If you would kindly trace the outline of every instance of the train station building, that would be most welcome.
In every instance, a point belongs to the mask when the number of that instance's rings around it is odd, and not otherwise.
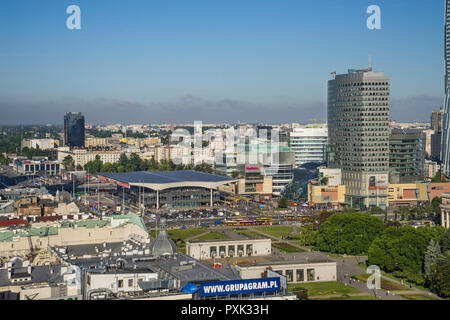
[[[102,173],[98,175],[102,181],[116,184],[120,187],[125,188],[133,197],[138,199],[139,204],[148,208],[169,208],[188,207],[213,206],[220,203],[221,199],[221,191],[219,191],[219,187],[237,182],[237,180],[228,177],[189,170],[182,170],[180,171],[163,171],[153,172],[145,171],[122,173]],[[121,189],[117,192],[120,196]]]

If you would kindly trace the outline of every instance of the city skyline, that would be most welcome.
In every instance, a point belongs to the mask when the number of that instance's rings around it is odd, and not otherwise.
[[[201,1],[192,4],[134,1],[134,6],[119,0],[112,5],[101,2],[75,1],[81,7],[82,21],[81,30],[67,30],[65,23],[67,18],[66,9],[74,1],[42,2],[23,1],[19,4],[4,0],[0,5],[0,36],[3,41],[0,86],[1,124],[17,124],[60,123],[64,113],[79,110],[92,123],[184,123],[199,120],[206,122],[311,122],[310,118],[326,118],[326,86],[332,72],[345,73],[347,69],[367,67],[369,54],[373,57],[374,71],[383,72],[392,79],[391,118],[397,121],[428,121],[431,113],[443,104],[442,72],[443,62],[443,7],[441,2],[424,3],[419,1],[378,1],[382,15],[382,30],[370,30],[366,28],[367,8],[371,3],[366,1],[338,4],[334,1],[324,1],[319,4],[301,3],[294,1],[246,3],[231,2],[214,4]]]

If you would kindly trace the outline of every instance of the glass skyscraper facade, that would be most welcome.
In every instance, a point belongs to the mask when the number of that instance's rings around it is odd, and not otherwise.
[[[342,182],[346,187],[346,203],[356,208],[379,207],[385,209],[387,205],[387,194],[389,163],[389,145],[390,79],[380,72],[373,72],[371,68],[358,70],[349,70],[347,74],[335,75],[335,79],[328,81],[328,131],[329,149],[328,160],[329,168],[337,168],[342,170]]]
[[[449,87],[450,81],[450,0],[445,0],[445,21],[444,42],[445,46],[444,51],[445,73],[444,83],[445,87],[444,113],[443,122],[443,126],[441,142],[441,151],[442,173],[444,173],[448,176],[450,176],[450,161],[449,138],[450,134],[449,130],[450,112],[450,92]]]
[[[64,145],[71,147],[85,147],[85,119],[83,115],[79,112],[69,112],[64,117]]]

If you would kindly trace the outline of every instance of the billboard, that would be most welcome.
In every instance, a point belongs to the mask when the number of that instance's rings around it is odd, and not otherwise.
[[[388,183],[388,176],[385,174],[373,174],[369,176],[368,177],[368,189],[387,189]]]
[[[270,278],[263,278],[253,279],[239,280],[229,281],[207,282],[202,283],[200,287],[200,293],[202,297],[210,296],[225,295],[240,294],[244,294],[260,292],[272,292],[281,290],[280,277],[274,277]]]

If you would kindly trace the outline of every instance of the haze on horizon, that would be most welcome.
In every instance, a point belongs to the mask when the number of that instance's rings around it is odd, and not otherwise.
[[[87,123],[188,123],[198,119],[204,122],[304,123],[326,118],[327,81],[331,79],[330,72],[344,73],[351,68],[367,67],[369,53],[373,58],[374,71],[383,72],[391,78],[391,119],[398,121],[429,121],[432,110],[436,110],[443,104],[443,2],[436,0],[424,2],[419,0],[377,1],[354,0],[350,1],[323,0],[318,3],[294,0],[266,1],[168,1],[122,0],[110,1],[64,0],[58,1],[4,0],[0,3],[0,108],[0,124],[61,124],[66,111],[80,111],[85,115]],[[382,30],[367,30],[366,25],[366,8],[373,3],[379,5],[382,11]],[[66,29],[66,8],[73,3],[81,7],[82,30]]]

